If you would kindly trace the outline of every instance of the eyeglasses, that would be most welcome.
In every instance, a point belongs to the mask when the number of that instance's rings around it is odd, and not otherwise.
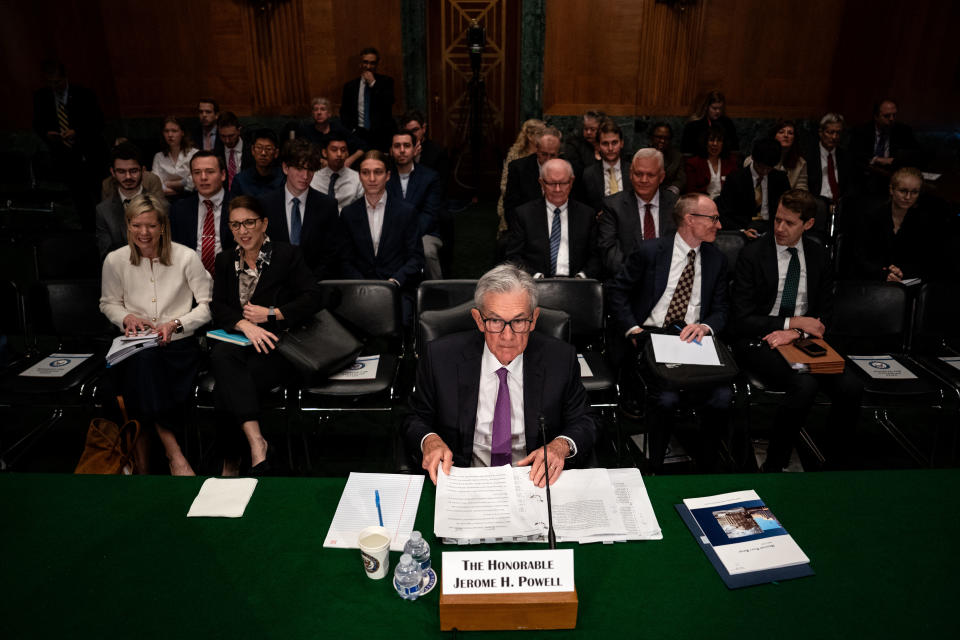
[[[547,188],[561,188],[566,186],[572,183],[572,179],[567,181],[557,182],[549,182],[543,181],[542,184]]]
[[[487,318],[477,309],[484,323],[485,331],[498,334],[503,332],[508,324],[513,332],[513,333],[520,334],[526,333],[530,331],[532,323],[532,319],[528,318],[517,318],[507,321],[497,318]]]
[[[276,147],[272,145],[252,145],[252,151],[259,154],[267,154],[271,153],[276,150]]]
[[[900,195],[904,197],[915,197],[917,196],[922,192],[918,189],[913,189],[895,188],[894,191]]]
[[[235,231],[240,229],[241,225],[245,228],[250,229],[254,228],[261,219],[262,218],[248,218],[241,221],[229,221],[229,225],[230,229]]]
[[[705,218],[710,220],[712,224],[716,224],[720,219],[720,215],[711,215],[696,213],[691,213],[688,215]]]
[[[134,168],[132,169],[114,169],[114,173],[120,176],[128,175],[133,176],[139,175],[142,171],[141,168]]]

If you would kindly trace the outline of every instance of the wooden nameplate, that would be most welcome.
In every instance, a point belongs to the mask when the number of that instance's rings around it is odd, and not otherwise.
[[[559,592],[491,594],[447,595],[441,592],[439,603],[440,630],[509,630],[532,629],[572,629],[576,627],[578,602],[576,590]]]

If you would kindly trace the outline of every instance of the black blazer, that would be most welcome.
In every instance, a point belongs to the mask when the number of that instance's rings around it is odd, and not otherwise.
[[[759,224],[752,219],[756,208],[755,197],[755,188],[750,167],[744,167],[729,174],[724,182],[717,204],[723,229],[730,231],[751,228],[765,231],[772,223],[781,195],[790,189],[789,180],[785,172],[774,169],[767,176],[767,191],[769,220]]]
[[[299,324],[321,309],[321,297],[315,278],[308,268],[299,249],[286,243],[272,241],[272,254],[270,263],[263,268],[257,286],[249,300],[253,304],[268,307],[273,306],[278,308],[284,317],[283,321],[269,321],[265,326],[270,330],[281,330]],[[216,256],[211,312],[214,326],[229,331],[235,331],[234,327],[243,317],[239,294],[239,281],[235,267],[236,255],[234,251],[223,251]]]
[[[606,286],[609,304],[618,335],[623,335],[633,326],[641,326],[663,295],[667,285],[672,257],[675,233],[655,240],[641,243],[636,251],[629,256],[620,272]],[[702,243],[700,247],[701,259],[701,312],[699,321],[709,325],[715,334],[719,334],[726,325],[728,306],[727,260],[723,253],[710,243]]]
[[[412,205],[388,194],[378,253],[374,253],[367,215],[365,196],[343,209],[340,215],[341,243],[341,274],[349,279],[395,279],[401,285],[417,286],[424,262],[418,214]]]
[[[299,246],[305,261],[318,280],[336,277],[339,266],[338,206],[336,200],[312,188],[307,189],[305,201],[301,203],[302,226]],[[272,240],[289,243],[290,239],[285,210],[286,188],[280,188],[260,197],[269,220],[268,233]]]
[[[777,250],[773,234],[768,234],[759,240],[744,247],[737,259],[731,297],[731,332],[738,338],[758,338],[783,327],[784,317],[769,316],[779,290],[779,274],[777,260]],[[833,279],[829,256],[823,246],[804,236],[802,240],[806,272],[808,306],[805,316],[819,318],[828,327],[833,308]]]
[[[510,162],[508,166],[507,182],[503,200],[505,214],[508,218],[508,225],[510,224],[513,210],[528,202],[541,198],[543,194],[539,179],[539,173],[540,167],[535,153]]]
[[[906,166],[916,166],[922,162],[919,146],[910,127],[900,122],[895,122],[888,133],[889,141],[889,155],[895,160],[891,168],[895,169]],[[851,135],[850,149],[854,162],[860,167],[865,168],[874,156],[876,144],[876,123],[872,120],[854,128]]]
[[[466,467],[471,465],[479,390],[481,362],[484,344],[483,334],[477,330],[449,335],[430,342],[419,362],[415,390],[410,399],[411,414],[404,424],[404,437],[409,452],[419,460],[421,456],[420,442],[429,432],[437,433],[453,453],[455,466]],[[596,425],[592,416],[588,413],[575,350],[570,344],[531,331],[523,357],[523,383],[525,438],[528,453],[543,444],[539,434],[539,416],[543,414],[548,441],[559,435],[568,437],[576,443],[577,453],[565,466],[581,466],[588,460],[596,438]]]
[[[506,249],[506,259],[518,263],[531,274],[540,273],[550,276],[550,230],[547,223],[547,203],[543,197],[518,208],[515,213],[515,228],[508,238]],[[582,271],[589,278],[598,278],[600,274],[600,261],[596,249],[596,214],[590,207],[574,200],[568,200],[567,212],[570,277]]]
[[[170,216],[172,240],[195,250],[200,247],[197,232],[200,198],[198,193],[194,192],[186,197],[175,201],[171,207]],[[236,244],[229,226],[228,204],[230,199],[230,194],[226,192],[226,184],[223,185],[224,196],[221,208],[219,231],[222,252],[227,252],[233,249]]]
[[[819,197],[824,184],[828,180],[821,167],[820,146],[819,142],[808,150],[806,155],[808,179],[808,190],[813,195]],[[853,180],[853,167],[850,154],[844,149],[836,146],[834,155],[835,155],[838,185],[841,198],[849,193],[849,188]]]
[[[886,280],[887,272],[883,270],[891,264],[901,268],[905,278],[919,277],[925,281],[950,280],[956,277],[956,256],[948,246],[950,235],[944,232],[950,226],[930,210],[917,205],[908,211],[897,234],[893,232],[891,202],[887,201],[862,216],[856,232],[855,257],[855,277],[871,280]]]
[[[101,136],[104,124],[103,117],[96,95],[92,90],[79,85],[69,84],[67,92],[67,101],[65,107],[70,128],[76,132],[73,148],[69,149],[60,142],[51,142],[46,138],[47,131],[59,131],[60,127],[54,95],[52,89],[48,87],[37,90],[34,94],[33,111],[33,127],[38,136],[49,145],[52,153],[71,152],[79,152],[87,156],[90,161],[99,162],[106,153]]]
[[[394,129],[394,123],[392,115],[392,107],[394,103],[394,79],[388,76],[374,73],[376,83],[371,87],[370,104],[370,112],[371,130],[378,138],[382,139],[392,133]],[[358,120],[358,112],[357,105],[361,79],[359,76],[344,84],[340,108],[340,118],[344,126],[351,131],[362,129],[362,124]]]
[[[585,169],[581,178],[579,192],[581,201],[589,205],[596,213],[602,210],[607,175],[602,162],[595,162]],[[620,163],[622,180],[620,186],[621,191],[633,189],[629,179],[630,173],[631,161],[622,157]]]
[[[435,232],[438,227],[442,203],[441,196],[442,192],[438,174],[428,167],[417,164],[412,171],[408,181],[406,195],[404,196],[399,176],[395,170],[391,172],[386,188],[389,198],[395,198],[411,204],[416,210],[419,216],[420,236]]]
[[[611,276],[616,274],[622,266],[627,256],[634,252],[643,241],[643,225],[639,212],[637,196],[631,187],[603,199],[603,209],[598,222],[598,248],[605,272]],[[662,187],[659,191],[659,228],[661,237],[672,234],[677,228],[672,214],[678,197],[672,192]]]
[[[431,168],[438,174],[439,178],[441,193],[441,198],[446,192],[448,183],[450,164],[447,149],[428,138],[424,138],[421,144],[421,153],[418,164]]]

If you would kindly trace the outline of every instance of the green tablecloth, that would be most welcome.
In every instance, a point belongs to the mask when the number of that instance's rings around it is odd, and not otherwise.
[[[318,478],[270,478],[261,480],[242,519],[189,519],[184,516],[204,479],[159,477],[86,477],[8,474],[0,476],[0,542],[2,546],[0,638],[205,638],[396,638],[439,636],[438,589],[414,603],[399,599],[388,580],[372,582],[364,576],[358,551],[322,548],[345,480]],[[960,566],[955,538],[960,520],[960,470],[768,475],[680,476],[645,479],[665,540],[611,545],[574,545],[579,606],[578,630],[550,632],[549,637],[633,638],[754,637],[759,635],[783,638],[918,637],[940,632],[954,638],[960,628],[955,613],[959,591],[953,580]],[[814,577],[731,591],[726,588],[672,507],[683,498],[751,488],[759,493],[813,561]],[[426,480],[416,524],[431,542],[437,565],[442,548],[432,536],[434,489]]]

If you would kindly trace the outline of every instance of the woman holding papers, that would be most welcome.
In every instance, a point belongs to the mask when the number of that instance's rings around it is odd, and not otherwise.
[[[144,193],[133,198],[125,209],[128,246],[109,253],[103,265],[100,310],[128,336],[143,332],[155,332],[159,343],[157,348],[143,349],[117,366],[119,386],[132,413],[144,423],[153,422],[164,447],[172,475],[195,475],[178,444],[174,429],[182,423],[185,404],[193,388],[201,351],[192,333],[211,319],[209,305],[212,293],[212,280],[195,251],[172,242],[166,200]],[[146,451],[138,444],[138,470],[145,471]]]
[[[229,225],[237,244],[235,250],[221,252],[216,259],[212,310],[215,327],[244,335],[251,343],[243,347],[221,341],[214,345],[211,356],[216,385],[217,406],[221,413],[218,438],[224,457],[223,475],[238,475],[242,441],[239,436],[241,431],[246,438],[250,454],[251,476],[271,473],[268,443],[261,433],[258,394],[284,382],[292,372],[292,367],[275,348],[281,331],[310,317],[320,309],[319,289],[298,247],[282,242],[272,242],[267,234],[268,221],[260,201],[250,196],[238,196],[229,202]]]

